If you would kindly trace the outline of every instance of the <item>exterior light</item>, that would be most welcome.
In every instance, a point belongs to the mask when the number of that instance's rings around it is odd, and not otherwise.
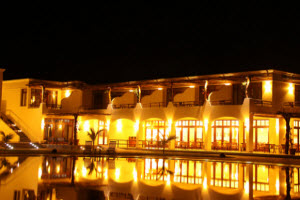
[[[158,90],[163,90],[163,88],[158,88]]]
[[[70,90],[66,90],[65,93],[65,97],[67,98],[71,95],[71,91]]]
[[[120,177],[120,168],[117,168],[115,171],[115,178],[118,180]]]
[[[38,172],[38,179],[41,179],[42,173],[42,169],[43,168],[39,167]]]
[[[123,121],[119,120],[117,122],[117,131],[120,132],[122,131],[122,122]]]
[[[189,88],[196,88],[194,87],[196,86],[193,85],[189,86]]]
[[[139,129],[139,120],[136,120],[135,124],[134,125],[134,129],[136,133]]]
[[[230,83],[225,83],[226,86],[230,86],[232,84]]]
[[[131,90],[130,88],[129,92],[133,92],[132,88]]]
[[[266,93],[270,93],[272,90],[272,86],[271,81],[265,81],[265,86],[264,84],[265,91]]]
[[[289,87],[288,88],[289,94],[294,94],[294,87],[293,83],[289,83]]]
[[[89,131],[89,121],[85,121],[84,124],[84,131]]]
[[[44,130],[45,124],[45,120],[43,118],[41,121],[41,129]]]

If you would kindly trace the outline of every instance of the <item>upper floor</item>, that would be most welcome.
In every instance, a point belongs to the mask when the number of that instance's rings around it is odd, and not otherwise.
[[[266,70],[197,76],[136,81],[108,84],[90,85],[77,81],[65,82],[51,81],[32,79],[23,79],[3,81],[3,88],[2,111],[9,109],[41,109],[42,114],[59,113],[98,112],[109,109],[115,110],[124,109],[134,109],[138,103],[143,108],[164,108],[171,104],[175,107],[202,107],[205,101],[211,106],[243,105],[245,97],[251,99],[251,111],[256,112],[276,112],[283,109],[292,109],[295,111],[300,110],[300,75],[292,73],[275,70]]]

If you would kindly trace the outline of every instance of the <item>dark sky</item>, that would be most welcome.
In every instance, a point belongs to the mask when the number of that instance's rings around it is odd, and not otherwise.
[[[4,79],[24,78],[28,77],[52,80],[81,80],[90,83],[116,82],[123,81],[206,74],[233,72],[272,68],[282,70],[300,73],[300,17],[299,13],[300,8],[292,4],[277,4],[273,1],[261,3],[261,1],[251,1],[247,4],[228,4],[229,1],[220,1],[214,4],[209,1],[193,4],[186,2],[164,4],[158,3],[128,3],[128,1],[108,1],[94,5],[69,3],[61,3],[55,4],[50,1],[28,5],[26,0],[25,5],[11,6],[7,9],[3,5],[1,9],[0,68],[5,68]]]

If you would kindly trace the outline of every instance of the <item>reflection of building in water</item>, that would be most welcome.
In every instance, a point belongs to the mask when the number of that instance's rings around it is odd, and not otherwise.
[[[13,199],[19,200],[22,199],[31,200],[35,200],[38,192],[38,168],[40,164],[40,158],[38,157],[23,158],[13,157],[4,157],[0,159],[0,200]]]
[[[37,166],[20,172],[16,168],[10,176],[12,181],[15,173],[24,173],[23,177],[28,172],[27,179],[35,180],[35,186],[25,188],[34,190],[38,184],[38,195],[39,199],[65,199],[63,200],[84,198],[89,194],[100,198],[113,199],[183,199],[233,199],[250,199],[258,197],[265,197],[269,196],[278,197],[286,194],[286,186],[285,182],[286,178],[285,169],[278,166],[236,163],[237,162],[210,162],[198,160],[176,160],[153,158],[135,159],[137,158],[106,158],[102,157],[86,158],[58,157],[56,158],[47,157],[34,163]],[[293,172],[290,177],[292,190],[291,193],[292,197],[299,196],[299,168],[293,168]],[[14,191],[23,192],[23,189],[18,189],[11,185],[9,181],[3,181],[1,178],[0,195],[6,192],[1,188],[5,188],[10,191],[13,198]]]

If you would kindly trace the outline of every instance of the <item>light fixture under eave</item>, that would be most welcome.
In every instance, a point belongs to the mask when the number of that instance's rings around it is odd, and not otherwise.
[[[229,86],[233,84],[230,83],[226,83],[223,85]]]
[[[195,88],[195,85],[190,85],[189,88]]]
[[[163,88],[159,88],[156,90],[163,90]]]
[[[133,92],[135,90],[130,89],[129,92]]]

